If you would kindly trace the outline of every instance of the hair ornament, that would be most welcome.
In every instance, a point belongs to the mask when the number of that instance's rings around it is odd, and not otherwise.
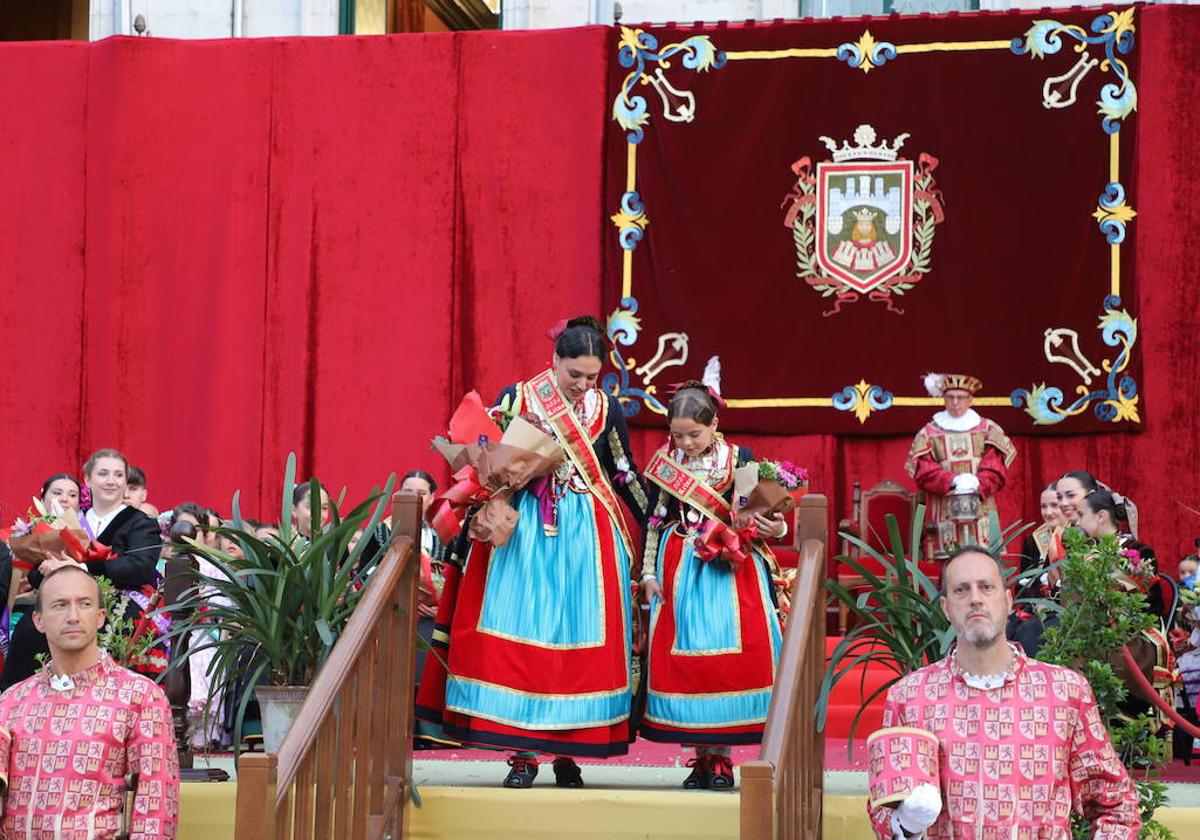
[[[719,391],[699,380],[691,379],[668,386],[668,390],[672,397],[681,392],[687,390],[698,390],[707,393],[714,401],[719,408],[725,408],[726,403]]]
[[[560,319],[547,331],[546,335],[552,342],[556,341],[566,329],[568,326],[568,319]]]

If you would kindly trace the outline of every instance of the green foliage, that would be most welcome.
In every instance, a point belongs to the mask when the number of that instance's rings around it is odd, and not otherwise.
[[[361,557],[369,541],[364,537],[351,549],[349,544],[360,526],[369,535],[381,520],[396,478],[390,475],[382,491],[375,492],[341,519],[334,505],[331,520],[311,540],[297,533],[292,522],[292,491],[295,473],[295,453],[288,458],[282,491],[279,536],[260,541],[243,522],[237,493],[233,499],[233,527],[215,528],[216,533],[239,545],[242,556],[238,557],[191,539],[180,549],[204,558],[218,569],[219,576],[206,578],[188,590],[170,612],[181,615],[168,635],[172,638],[187,636],[194,641],[186,656],[212,650],[210,704],[220,693],[235,698],[235,742],[239,742],[242,719],[255,687],[264,676],[270,685],[310,685],[362,597],[366,582],[382,556]],[[172,667],[186,667],[187,658],[173,660]],[[319,486],[314,478],[311,498],[319,498]]]
[[[97,637],[99,647],[107,652],[118,665],[135,670],[148,659],[157,639],[151,628],[135,638],[136,622],[125,615],[131,598],[117,590],[109,579],[99,575],[96,579],[101,593],[102,607],[106,613],[106,620]]]
[[[1039,655],[1040,660],[1072,668],[1085,675],[1093,690],[1101,716],[1107,723],[1114,750],[1128,769],[1137,787],[1143,822],[1141,840],[1173,837],[1170,831],[1153,820],[1154,810],[1167,803],[1166,786],[1150,779],[1165,762],[1165,742],[1157,736],[1158,724],[1150,714],[1132,718],[1121,714],[1119,706],[1129,696],[1126,687],[1114,673],[1111,663],[1119,654],[1121,647],[1154,624],[1154,618],[1147,612],[1145,596],[1137,592],[1127,592],[1114,584],[1114,577],[1127,570],[1116,536],[1104,536],[1097,544],[1078,531],[1068,529],[1063,538],[1066,556],[1061,562],[1062,580],[1060,625],[1046,629]],[[1090,836],[1090,826],[1076,819],[1075,836]]]
[[[924,506],[920,504],[914,512],[908,543],[918,555],[906,554],[898,522],[892,514],[885,517],[889,553],[882,553],[854,534],[839,535],[857,549],[857,556],[840,556],[836,560],[855,570],[865,582],[861,591],[849,591],[834,579],[827,580],[827,589],[837,603],[844,604],[856,623],[830,655],[815,708],[817,731],[824,731],[831,691],[843,679],[859,669],[861,705],[850,726],[851,743],[865,709],[907,673],[945,657],[956,634],[940,607],[940,593],[936,584],[920,570],[918,560],[924,527]],[[1028,526],[1019,523],[1002,530],[994,512],[990,522],[993,538],[987,549],[997,554]],[[866,664],[884,665],[896,675],[870,693],[865,692]]]

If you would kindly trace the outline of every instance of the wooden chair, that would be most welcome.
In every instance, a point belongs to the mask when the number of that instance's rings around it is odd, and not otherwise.
[[[863,492],[857,479],[854,483],[852,517],[839,521],[839,532],[851,534],[881,554],[890,555],[891,547],[886,521],[888,514],[896,517],[906,554],[912,557],[911,534],[911,522],[917,506],[923,502],[922,494],[911,492],[896,482],[886,479]],[[921,545],[916,547],[921,571],[932,579],[940,581],[940,565],[932,560],[931,530],[926,525],[921,532]],[[849,590],[865,588],[868,583],[856,569],[846,563],[839,563],[836,570],[836,578],[839,584]],[[858,546],[843,538],[840,542],[840,555],[851,557],[874,573],[882,575],[884,570],[878,563],[863,555]],[[845,636],[850,610],[845,603],[838,603],[838,633]]]

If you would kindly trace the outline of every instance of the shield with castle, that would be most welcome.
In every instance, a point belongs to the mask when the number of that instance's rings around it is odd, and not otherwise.
[[[843,304],[865,296],[874,301],[886,301],[890,311],[901,312],[892,302],[892,295],[902,295],[930,271],[934,226],[943,220],[942,200],[932,177],[938,159],[924,153],[915,161],[900,157],[899,151],[910,134],[901,134],[893,140],[880,142],[873,126],[863,124],[855,130],[852,141],[839,144],[827,136],[821,136],[833,159],[816,163],[815,173],[809,158],[802,158],[791,165],[799,180],[784,203],[787,208],[785,223],[792,230],[797,252],[798,276],[826,297],[836,296],[832,315]]]

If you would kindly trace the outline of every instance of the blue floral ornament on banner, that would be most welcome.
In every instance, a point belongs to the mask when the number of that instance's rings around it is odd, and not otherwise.
[[[893,406],[894,395],[877,385],[872,385],[861,379],[857,384],[847,386],[839,392],[832,395],[831,400],[833,407],[839,411],[853,412],[861,425],[874,411],[885,411]]]
[[[691,92],[675,88],[664,72],[672,67],[671,59],[681,55],[680,62],[685,69],[698,73],[723,67],[726,61],[725,53],[717,50],[707,35],[697,35],[659,49],[658,38],[642,30],[622,27],[617,58],[620,66],[631,69],[622,82],[621,89],[614,101],[612,112],[613,118],[627,133],[628,143],[639,144],[644,136],[644,127],[650,120],[650,107],[645,97],[632,94],[637,84],[648,85],[654,89],[662,101],[662,116],[671,122],[692,122],[695,114],[695,96]]]
[[[1093,215],[1097,220],[1100,230],[1105,236],[1107,243],[1111,245],[1118,245],[1123,243],[1126,237],[1126,224],[1138,215],[1127,203],[1124,187],[1119,183],[1113,182],[1106,185],[1105,193],[1099,197],[1097,209]]]
[[[618,308],[608,317],[607,334],[612,346],[608,357],[615,370],[602,376],[600,386],[602,391],[616,397],[625,416],[631,417],[639,413],[644,405],[659,414],[666,414],[666,407],[656,398],[654,386],[648,386],[644,389],[633,387],[629,373],[636,365],[636,359],[625,359],[619,347],[630,347],[637,342],[641,327],[640,319],[636,315],[638,304],[636,298],[626,297],[621,300]]]
[[[621,199],[619,212],[610,217],[613,224],[617,226],[619,233],[619,242],[622,249],[632,251],[643,238],[645,229],[649,223],[638,192],[632,191],[623,194]]]
[[[1122,306],[1121,298],[1111,294],[1104,301],[1105,314],[1099,320],[1102,341],[1109,347],[1120,348],[1115,359],[1103,361],[1102,366],[1107,373],[1104,389],[1091,390],[1082,385],[1077,388],[1078,397],[1064,408],[1066,397],[1060,388],[1039,384],[1028,390],[1019,389],[1012,392],[1011,401],[1014,408],[1023,406],[1036,425],[1052,425],[1082,413],[1090,406],[1096,417],[1103,421],[1114,423],[1125,421],[1139,423],[1138,403],[1140,399],[1136,380],[1125,371],[1130,362],[1132,349],[1136,342],[1138,333],[1137,322]]]
[[[897,58],[897,49],[894,43],[883,41],[876,41],[869,31],[865,31],[857,42],[847,42],[840,45],[837,50],[837,59],[846,63],[852,68],[861,69],[866,73],[876,67],[882,67],[887,61]]]
[[[1038,59],[1059,53],[1063,46],[1063,35],[1076,41],[1075,52],[1084,54],[1087,46],[1102,46],[1106,58],[1100,65],[1102,71],[1110,72],[1116,77],[1114,81],[1102,86],[1098,103],[1102,129],[1110,135],[1120,131],[1122,121],[1137,109],[1137,92],[1128,67],[1119,56],[1128,54],[1134,46],[1135,6],[1122,11],[1100,15],[1093,20],[1090,27],[1094,35],[1090,35],[1082,26],[1051,20],[1037,20],[1022,38],[1013,38],[1010,49],[1017,55],[1029,55]]]

